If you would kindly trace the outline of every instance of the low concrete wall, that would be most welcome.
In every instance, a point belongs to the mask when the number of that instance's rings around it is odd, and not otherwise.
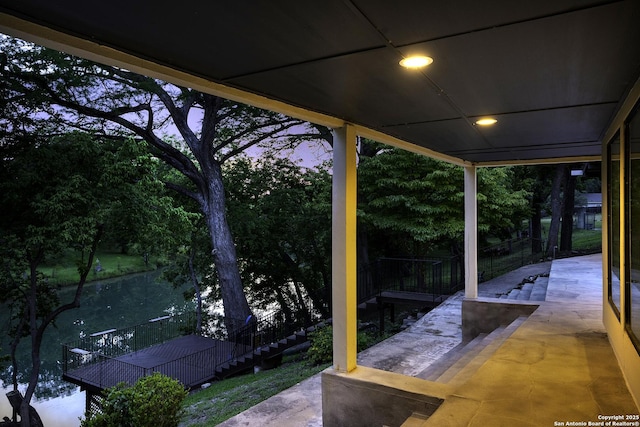
[[[496,299],[497,298],[485,298],[469,299],[465,298],[462,303],[462,338],[464,343],[470,341],[482,333],[490,333],[498,327],[502,325],[508,325],[522,315],[528,316],[532,313],[540,306],[540,302]]]
[[[450,386],[384,371],[360,366],[350,373],[341,373],[329,368],[322,373],[322,398],[323,426],[355,427],[386,426],[400,426],[415,412],[428,416],[432,414],[452,391]]]

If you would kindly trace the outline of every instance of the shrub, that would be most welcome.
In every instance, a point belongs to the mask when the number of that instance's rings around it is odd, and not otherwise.
[[[307,352],[307,355],[312,363],[318,365],[332,362],[333,357],[332,334],[332,326],[325,326],[310,333],[309,338],[311,344]]]
[[[332,333],[332,326],[328,326],[310,333],[309,338],[311,344],[307,354],[311,362],[317,365],[332,362],[333,356]],[[357,336],[357,352],[361,351],[375,344],[380,341],[380,338],[365,331],[358,331]]]
[[[156,372],[152,375],[141,378],[132,386],[122,383],[105,391],[105,398],[102,405],[102,412],[82,421],[81,427],[177,427],[182,412],[181,405],[187,393],[178,381]]]

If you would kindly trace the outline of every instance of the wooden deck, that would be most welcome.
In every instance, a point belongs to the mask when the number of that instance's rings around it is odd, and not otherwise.
[[[215,377],[215,370],[218,365],[228,360],[232,357],[240,356],[253,350],[250,346],[193,335],[188,335],[132,353],[115,358],[106,358],[99,355],[87,355],[87,359],[94,359],[80,367],[66,372],[63,376],[65,380],[79,385],[84,389],[96,392],[114,386],[120,382],[125,382],[132,384],[140,378],[154,372],[158,372],[178,380],[187,388],[192,388],[209,381]]]

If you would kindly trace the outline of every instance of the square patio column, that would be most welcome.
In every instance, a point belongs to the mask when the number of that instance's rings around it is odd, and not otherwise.
[[[478,230],[477,223],[477,168],[473,165],[464,167],[464,195],[465,219],[465,298],[476,299],[478,296],[478,277],[477,254],[477,234]]]
[[[334,131],[333,156],[332,212],[332,307],[333,329],[333,366],[336,371],[349,372],[356,368],[357,319],[356,248],[356,206],[357,202],[356,165],[356,153],[357,143],[355,130],[353,126],[347,125]]]

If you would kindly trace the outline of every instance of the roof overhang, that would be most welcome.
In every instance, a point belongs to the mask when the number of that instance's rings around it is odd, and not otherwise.
[[[599,160],[604,134],[640,72],[640,2],[632,0],[614,1],[561,0],[528,2],[462,0],[445,2],[328,0],[321,2],[207,2],[188,0],[166,6],[148,0],[89,3],[78,0],[0,0],[0,31],[54,48],[122,67],[196,89],[332,127],[354,124],[359,135],[459,164],[496,165]],[[424,70],[407,70],[398,65],[400,59],[413,53],[428,54],[435,62]],[[475,120],[488,115],[499,121],[492,127],[477,126]]]

